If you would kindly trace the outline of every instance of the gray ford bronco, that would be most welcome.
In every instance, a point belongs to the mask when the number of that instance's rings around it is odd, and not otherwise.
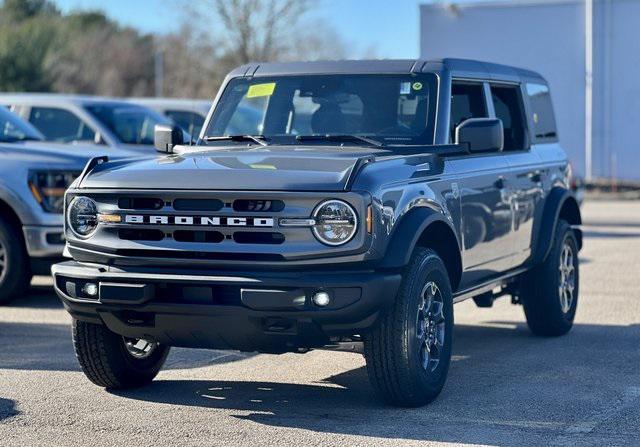
[[[95,157],[65,195],[67,248],[73,260],[53,266],[56,290],[73,319],[73,344],[85,375],[96,384],[110,389],[145,385],[157,375],[171,346],[267,352],[301,352],[346,341],[362,341],[370,381],[381,399],[396,406],[419,406],[434,400],[445,383],[452,352],[453,304],[472,297],[479,307],[490,307],[495,299],[508,294],[514,304],[522,304],[529,327],[536,335],[559,336],[571,330],[578,299],[578,255],[582,242],[580,210],[569,188],[571,174],[566,155],[558,141],[547,81],[535,72],[474,61],[448,60],[350,61],[245,65],[232,71],[223,83],[197,142],[186,146],[179,128],[156,126],[155,145],[163,154],[154,159],[113,161]]]

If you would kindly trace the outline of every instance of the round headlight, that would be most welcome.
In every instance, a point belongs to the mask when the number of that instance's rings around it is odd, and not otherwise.
[[[314,211],[313,216],[315,220],[315,224],[313,227],[313,233],[322,243],[333,246],[345,244],[354,236],[357,230],[358,221],[356,213],[352,207],[344,201],[336,200],[328,200],[318,205]]]
[[[67,222],[70,228],[75,235],[81,238],[89,237],[96,229],[98,224],[98,216],[96,204],[92,199],[85,197],[75,197],[70,204],[67,215]]]

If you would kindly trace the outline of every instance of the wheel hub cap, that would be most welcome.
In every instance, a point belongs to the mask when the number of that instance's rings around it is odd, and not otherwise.
[[[158,343],[148,341],[143,339],[139,339],[123,338],[124,340],[125,347],[128,353],[134,357],[141,359],[149,357],[153,353],[157,347]]]
[[[575,275],[574,254],[572,246],[567,242],[565,242],[561,251],[559,267],[560,278],[559,285],[559,298],[562,311],[565,314],[569,312],[574,300],[574,293],[576,281]]]
[[[420,358],[423,368],[428,372],[435,370],[439,363],[444,345],[445,335],[445,320],[443,312],[444,304],[441,293],[435,282],[428,282],[423,289],[421,295],[421,303],[418,310],[417,321],[417,328],[416,332],[418,340],[418,348],[420,352]]]

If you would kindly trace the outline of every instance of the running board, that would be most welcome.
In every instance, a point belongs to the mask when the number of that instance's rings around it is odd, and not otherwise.
[[[456,292],[453,297],[453,302],[458,303],[474,297],[491,291],[498,287],[504,287],[514,280],[519,275],[527,271],[527,268],[520,268],[508,272],[503,275],[497,277],[473,287]]]

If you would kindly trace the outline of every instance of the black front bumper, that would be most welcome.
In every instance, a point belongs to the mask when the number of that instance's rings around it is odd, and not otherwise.
[[[74,318],[105,325],[114,332],[127,337],[148,339],[175,346],[269,352],[280,352],[322,346],[330,342],[330,337],[361,334],[375,324],[380,313],[394,300],[401,278],[398,272],[361,271],[231,272],[176,269],[117,268],[69,261],[52,266],[55,289],[66,308]],[[319,291],[327,292],[331,299],[326,308],[313,304],[312,296]],[[87,293],[87,284],[96,284],[98,292],[94,297]]]

